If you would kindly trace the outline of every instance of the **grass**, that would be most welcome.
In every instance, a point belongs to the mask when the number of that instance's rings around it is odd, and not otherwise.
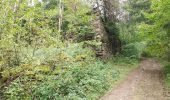
[[[165,60],[161,60],[161,66],[165,75],[165,83],[166,87],[170,90],[170,62],[169,62]]]
[[[127,76],[128,74],[138,67],[139,63],[140,62],[136,59],[132,59],[123,57],[114,57],[108,61],[108,65],[112,66],[114,70],[118,71],[119,75],[120,76],[115,79],[116,80],[111,80],[110,82],[111,84],[109,90],[105,91],[106,92],[102,95],[100,96],[102,96],[108,92],[112,90],[112,88],[114,88],[120,84]]]

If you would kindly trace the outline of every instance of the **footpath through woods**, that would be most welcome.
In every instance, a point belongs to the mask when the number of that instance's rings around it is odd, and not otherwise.
[[[164,80],[163,73],[160,67],[160,64],[156,61],[152,59],[146,59],[141,62],[140,67],[132,72],[122,83],[107,94],[103,97],[102,96],[101,100],[170,100],[169,94],[168,91],[166,91],[164,83]]]

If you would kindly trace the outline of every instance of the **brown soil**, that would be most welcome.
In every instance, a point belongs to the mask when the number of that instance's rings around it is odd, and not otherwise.
[[[132,72],[120,85],[115,88],[110,92],[100,99],[103,100],[170,100],[170,98],[165,90],[163,74],[160,67],[159,63],[154,60],[150,59],[146,59],[141,62],[140,67]]]

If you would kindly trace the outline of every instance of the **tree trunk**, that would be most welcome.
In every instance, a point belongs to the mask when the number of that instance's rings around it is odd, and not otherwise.
[[[62,1],[63,0],[60,0],[59,5],[59,26],[58,30],[59,28],[59,33],[60,33],[62,29],[62,25],[63,17],[64,7]]]

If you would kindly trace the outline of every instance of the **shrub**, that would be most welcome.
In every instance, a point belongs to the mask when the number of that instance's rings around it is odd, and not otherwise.
[[[121,54],[126,57],[135,58],[140,58],[144,49],[146,45],[144,42],[138,42],[134,43],[130,43],[126,45],[125,44],[122,48]]]
[[[59,48],[52,48],[40,49],[36,51],[33,57],[31,56],[25,60],[22,59],[23,63],[20,66],[12,68],[6,68],[2,70],[3,79],[6,84],[4,88],[2,88],[5,98],[6,99],[11,100],[15,99],[18,100],[29,99],[27,100],[36,99],[44,100],[59,99],[71,100],[80,99],[95,99],[105,91],[112,85],[110,81],[116,79],[120,74],[114,68],[114,67],[107,64],[100,60],[97,60],[93,51],[87,48],[83,48],[81,43],[79,44],[72,44],[67,47],[58,49]]]

